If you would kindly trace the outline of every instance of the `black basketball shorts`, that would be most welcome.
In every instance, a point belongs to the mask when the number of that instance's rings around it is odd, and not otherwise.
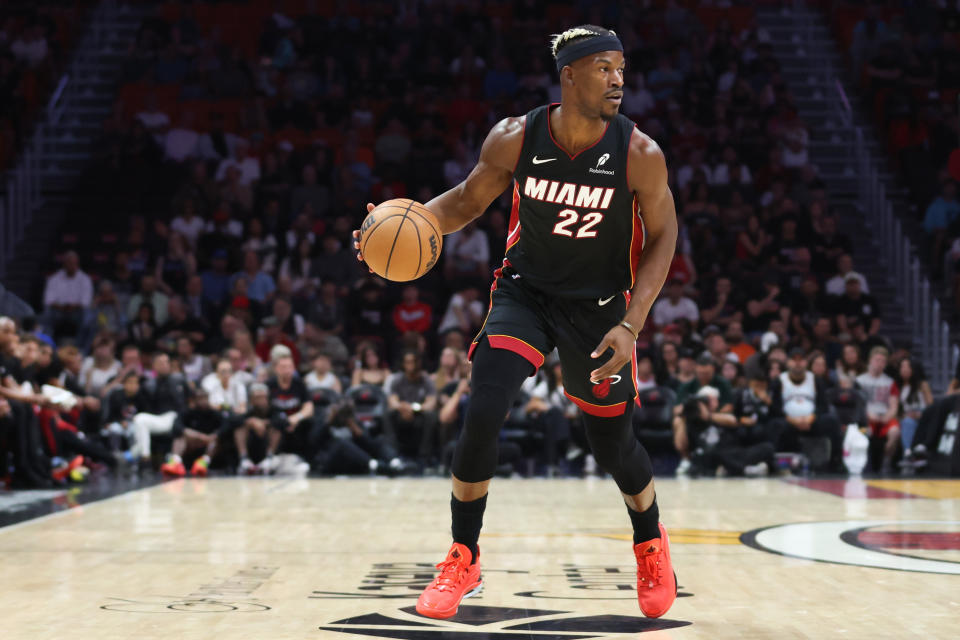
[[[617,374],[597,384],[590,382],[590,373],[610,359],[613,353],[610,349],[596,359],[590,356],[608,331],[623,319],[627,305],[627,294],[621,294],[605,299],[567,299],[555,297],[526,284],[521,275],[508,266],[498,270],[491,291],[490,307],[484,324],[470,347],[469,358],[485,335],[491,347],[513,351],[527,360],[537,369],[542,366],[547,355],[557,348],[562,369],[564,392],[586,414],[603,417],[620,416],[637,396],[636,373],[636,349],[631,359]]]

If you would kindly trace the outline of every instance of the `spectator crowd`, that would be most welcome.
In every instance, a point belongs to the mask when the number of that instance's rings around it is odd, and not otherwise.
[[[102,155],[84,185],[102,215],[66,223],[57,267],[45,282],[41,318],[0,319],[0,446],[13,461],[15,482],[40,486],[76,467],[161,468],[167,475],[205,475],[209,466],[249,473],[433,473],[446,469],[471,391],[466,346],[484,322],[488,286],[507,233],[508,193],[494,203],[479,221],[446,238],[441,264],[416,284],[389,285],[357,263],[350,240],[369,203],[403,196],[425,202],[463,179],[473,166],[486,131],[499,119],[560,98],[547,47],[548,34],[584,21],[613,27],[626,45],[627,79],[621,110],[659,143],[666,155],[681,228],[667,283],[638,340],[638,436],[655,453],[677,461],[679,473],[764,475],[806,461],[817,470],[840,471],[844,430],[851,422],[869,430],[879,444],[877,468],[888,473],[902,454],[908,470],[919,459],[912,445],[919,415],[933,400],[920,363],[883,335],[879,304],[851,259],[851,239],[840,233],[827,191],[807,157],[808,133],[751,7],[697,9],[590,3],[590,9],[528,0],[516,3],[399,3],[356,3],[336,17],[250,5],[167,3],[143,24],[131,51],[114,118],[106,124]],[[563,371],[550,357],[539,373],[528,380],[500,435],[501,473],[590,473],[594,467],[575,407],[563,393]]]

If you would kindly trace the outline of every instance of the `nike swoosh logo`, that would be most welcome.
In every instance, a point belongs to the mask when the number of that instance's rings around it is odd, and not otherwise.
[[[533,164],[540,164],[556,160],[556,158],[540,159],[539,159],[535,156],[532,160]]]
[[[615,295],[608,298],[599,300],[598,303],[601,307],[607,304],[616,297]]]

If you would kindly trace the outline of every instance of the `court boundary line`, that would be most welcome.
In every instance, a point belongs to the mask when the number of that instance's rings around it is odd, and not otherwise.
[[[0,526],[0,536],[5,532],[10,531],[45,520],[63,516],[77,512],[77,509],[89,508],[119,498],[131,495],[137,492],[153,489],[166,483],[159,482],[151,485],[133,488],[111,495],[93,499],[88,502],[82,503],[74,507],[69,507],[65,509],[51,513],[42,514],[9,524]]]

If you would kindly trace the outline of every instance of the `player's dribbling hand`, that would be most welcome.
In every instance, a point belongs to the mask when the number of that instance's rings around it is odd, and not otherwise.
[[[362,254],[360,250],[360,245],[361,231],[358,229],[353,231],[352,235],[354,239],[353,246],[356,252],[357,259],[359,262],[363,262],[363,258]],[[366,207],[368,214],[375,208],[375,205],[371,203],[367,203]],[[368,269],[370,273],[374,273],[372,269]]]
[[[609,349],[613,350],[613,355],[607,363],[591,372],[590,379],[591,383],[598,383],[617,374],[624,365],[629,362],[636,348],[636,340],[629,330],[621,325],[617,325],[607,332],[600,344],[591,354],[591,358],[599,358]]]

